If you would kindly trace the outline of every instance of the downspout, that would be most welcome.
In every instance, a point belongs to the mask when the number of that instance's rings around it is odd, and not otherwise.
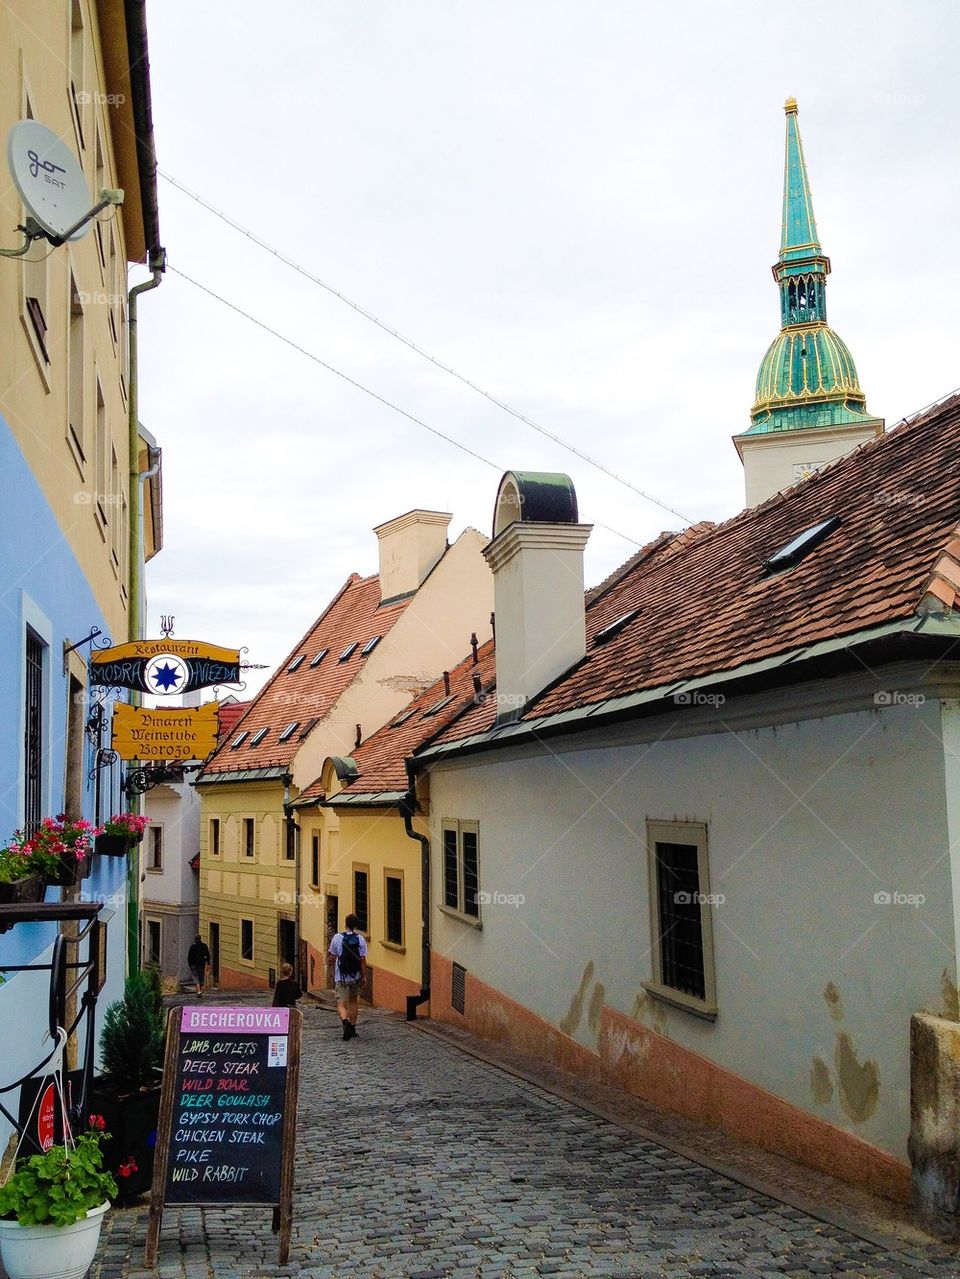
[[[295,938],[294,971],[296,980],[304,985],[300,962],[301,942],[301,855],[300,827],[290,800],[290,790],[292,779],[291,774],[284,774],[283,779],[284,790],[283,805],[285,820],[285,839],[293,838],[294,854],[294,872]]]
[[[406,997],[406,1021],[416,1020],[416,1008],[430,1000],[431,956],[430,929],[431,917],[431,883],[430,842],[427,836],[417,833],[413,828],[413,817],[417,809],[416,788],[416,777],[412,759],[405,760],[408,782],[408,791],[400,803],[400,811],[403,817],[405,833],[410,838],[419,842],[421,850],[421,987],[419,994]]]
[[[158,472],[159,456],[151,468],[143,473],[139,471],[138,358],[137,300],[141,293],[157,288],[161,282],[165,263],[164,249],[151,251],[150,259],[151,279],[133,287],[129,292],[128,305],[129,380],[128,395],[129,503],[130,507],[129,526],[128,641],[143,639],[143,574],[141,562],[144,552],[142,497],[144,482]],[[127,966],[130,975],[139,970],[139,894],[140,862],[139,845],[134,844],[128,855]],[[140,795],[128,800],[129,809],[138,813],[143,805]],[[134,705],[140,705],[140,694],[134,693],[131,700]]]

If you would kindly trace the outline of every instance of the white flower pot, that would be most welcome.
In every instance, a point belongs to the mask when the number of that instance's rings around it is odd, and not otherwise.
[[[10,1279],[83,1279],[95,1257],[104,1215],[110,1206],[109,1201],[88,1211],[85,1217],[70,1226],[43,1225],[37,1226],[23,1226],[14,1221],[0,1220],[0,1257]]]

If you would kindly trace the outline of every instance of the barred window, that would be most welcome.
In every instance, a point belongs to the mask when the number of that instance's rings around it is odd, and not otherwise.
[[[480,913],[479,891],[479,827],[476,821],[451,821],[443,822],[442,842],[443,854],[443,878],[444,906],[467,916],[478,918]]]

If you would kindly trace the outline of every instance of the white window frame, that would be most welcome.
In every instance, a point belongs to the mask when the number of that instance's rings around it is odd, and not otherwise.
[[[164,824],[159,822],[151,822],[148,826],[146,831],[147,841],[147,863],[146,870],[152,874],[162,874],[164,867]],[[153,864],[154,839],[153,834],[154,830],[159,831],[160,866]]]
[[[155,916],[146,916],[144,922],[144,950],[143,961],[145,965],[155,963],[162,968],[163,956],[163,919]],[[156,960],[151,959],[149,939],[151,925],[156,925],[158,942]]]
[[[477,855],[477,894],[481,896],[479,821],[471,819],[445,819],[441,823],[440,856],[441,860],[439,877],[441,893],[439,908],[442,912],[475,927],[482,927],[481,903],[476,902],[476,913],[470,913],[465,908],[465,884],[463,850],[463,836],[466,832],[476,835]],[[454,832],[456,839],[457,861],[457,893],[458,903],[456,907],[446,904],[446,832]]]
[[[646,825],[647,838],[648,894],[653,978],[641,984],[655,998],[707,1020],[714,1021],[718,1014],[713,932],[713,902],[710,888],[708,830],[706,823],[666,821],[648,818]],[[696,846],[700,902],[700,915],[705,994],[703,999],[667,985],[663,978],[662,947],[659,902],[661,864],[656,851],[658,842]]]

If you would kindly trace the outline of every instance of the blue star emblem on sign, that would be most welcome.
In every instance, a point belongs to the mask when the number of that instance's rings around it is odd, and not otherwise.
[[[175,694],[183,690],[189,682],[189,673],[185,662],[179,657],[169,654],[160,654],[150,660],[147,664],[145,672],[145,682],[149,692],[161,695]]]

